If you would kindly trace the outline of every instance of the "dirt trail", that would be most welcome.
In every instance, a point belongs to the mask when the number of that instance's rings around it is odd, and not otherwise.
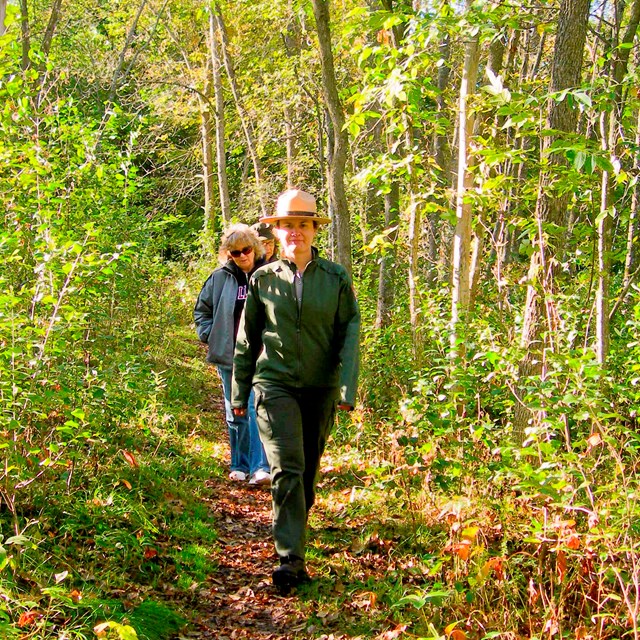
[[[241,486],[226,480],[211,480],[207,485],[210,490],[208,499],[210,510],[215,516],[220,550],[217,554],[218,571],[210,577],[209,591],[204,596],[199,617],[200,632],[197,637],[220,640],[246,638],[265,640],[288,640],[301,637],[296,633],[306,627],[306,620],[292,607],[295,594],[283,598],[272,585],[270,576],[275,563],[275,555],[270,531],[271,516],[269,491],[264,489],[251,489],[246,485]]]
[[[285,597],[274,588],[271,582],[271,573],[277,561],[271,535],[271,498],[268,488],[252,488],[246,483],[238,483],[230,480],[225,477],[208,480],[206,486],[209,490],[205,499],[218,535],[218,545],[212,556],[219,569],[210,576],[206,585],[201,585],[195,605],[196,629],[182,634],[180,638],[196,638],[222,640],[250,639],[261,640],[291,640],[305,638],[306,618],[298,609],[295,592]],[[223,403],[216,389],[208,401],[208,410],[214,414],[214,424],[218,425],[216,437],[226,442]],[[225,463],[229,459],[227,451]]]

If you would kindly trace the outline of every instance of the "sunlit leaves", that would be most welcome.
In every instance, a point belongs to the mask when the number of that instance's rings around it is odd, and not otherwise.
[[[94,628],[94,631],[98,638],[106,638],[110,629],[118,640],[137,640],[138,636],[134,628],[129,625],[124,625],[114,621],[108,621],[97,624]]]
[[[494,74],[488,67],[486,70],[486,74],[491,84],[482,87],[482,90],[494,97],[496,100],[496,104],[508,104],[511,100],[511,92],[503,86],[502,78]]]

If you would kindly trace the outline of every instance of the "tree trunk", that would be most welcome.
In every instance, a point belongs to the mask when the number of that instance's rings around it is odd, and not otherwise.
[[[204,208],[203,234],[204,246],[206,251],[211,245],[211,240],[215,230],[215,225],[213,213],[213,204],[214,182],[213,166],[214,162],[213,151],[213,142],[211,108],[211,82],[209,65],[207,63],[206,68],[206,75],[203,93],[207,99],[199,99],[200,106],[201,132],[203,159]]]
[[[609,350],[610,337],[609,316],[611,235],[615,213],[614,196],[609,171],[604,170],[602,174],[601,193],[601,206],[597,230],[598,246],[598,281],[596,301],[596,356],[599,363],[605,366]],[[619,7],[614,19],[611,47],[613,58],[611,77],[614,99],[613,107],[610,112],[603,111],[600,118],[602,151],[610,155],[613,165],[616,158],[616,149],[618,142],[618,132],[624,106],[622,83],[627,71],[630,51],[640,22],[640,0],[634,0],[631,10],[630,18],[620,43],[619,36],[623,7]]]
[[[534,416],[522,400],[529,375],[544,375],[544,357],[546,349],[554,349],[552,341],[558,322],[554,299],[557,288],[556,278],[558,274],[556,256],[561,253],[567,212],[568,194],[553,192],[554,168],[558,168],[565,163],[564,156],[551,150],[551,146],[558,136],[550,134],[543,139],[542,152],[548,159],[548,168],[540,174],[537,204],[535,213],[538,232],[530,262],[527,296],[523,313],[523,327],[521,337],[521,346],[526,353],[519,366],[519,382],[520,390],[516,392],[516,402],[514,414],[514,440],[519,443],[523,442],[526,426]],[[579,86],[589,12],[589,0],[562,0],[560,10],[552,64],[550,94]],[[547,129],[562,132],[575,132],[577,120],[577,111],[568,100],[557,101],[548,99]]]
[[[225,124],[224,98],[221,71],[222,66],[219,55],[216,31],[216,20],[212,11],[209,17],[209,46],[215,103],[214,117],[215,121],[216,157],[217,176],[219,199],[223,224],[227,226],[231,221],[231,211],[229,191],[226,169]]]
[[[399,186],[397,181],[391,181],[389,192],[384,195],[384,205],[385,229],[396,228],[386,237],[393,247],[385,249],[380,261],[376,320],[375,326],[379,329],[384,328],[391,323],[394,294],[392,272],[396,257],[396,243],[398,234],[399,218]]]
[[[53,39],[54,33],[60,17],[60,12],[62,0],[54,0],[49,18],[43,39],[41,49],[45,59],[48,56]],[[47,64],[43,63],[43,71]]]
[[[263,217],[268,214],[268,209],[266,201],[266,195],[263,188],[262,169],[261,163],[254,140],[253,128],[250,121],[243,102],[237,82],[234,68],[229,53],[228,40],[224,21],[220,5],[216,2],[216,17],[221,38],[221,48],[222,58],[236,107],[238,112],[250,155],[253,164],[257,194]]]
[[[385,234],[385,245],[380,255],[378,273],[376,315],[375,327],[382,330],[391,323],[394,296],[392,272],[396,263],[397,251],[397,240],[400,221],[400,189],[399,182],[393,172],[389,172],[382,178],[383,186],[373,182],[367,183],[367,188],[365,214],[361,216],[361,230],[363,246],[369,244],[372,235]],[[366,138],[372,141],[372,154],[387,154],[392,157],[398,147],[393,133],[385,130],[383,120],[379,119],[368,125]],[[373,111],[381,111],[381,105],[377,101],[372,104]]]
[[[6,31],[6,27],[5,23],[6,19],[6,14],[7,0],[0,0],[0,38]]]
[[[485,212],[481,211],[473,236],[471,253],[470,270],[470,282],[469,309],[474,307],[481,276],[481,263],[484,252],[485,240],[487,236],[487,228],[491,223]],[[497,79],[502,71],[506,47],[505,41],[501,38],[494,41],[490,47],[487,71],[492,73]],[[493,118],[492,136],[496,138],[499,134],[500,117]],[[508,174],[512,165],[509,161],[502,169],[503,174]],[[502,216],[505,209],[501,206],[498,212],[498,217]],[[491,169],[491,176],[495,175],[496,171]]]
[[[437,180],[442,191],[451,182],[450,159],[450,153],[447,134],[447,107],[445,97],[445,92],[449,84],[450,74],[449,60],[450,56],[450,40],[449,35],[445,33],[440,40],[439,47],[440,58],[442,62],[438,68],[437,82],[438,92],[436,98],[437,112],[440,123],[436,128],[433,138],[433,147],[435,160],[437,167]],[[442,241],[442,232],[440,228],[440,217],[437,210],[428,214],[427,221],[427,266],[426,279],[427,285],[432,286],[436,284],[438,276],[439,253],[439,245]]]
[[[417,368],[420,366],[422,349],[418,330],[421,305],[419,298],[419,291],[418,287],[419,273],[421,226],[421,204],[418,200],[417,193],[418,189],[417,178],[413,162],[407,163],[408,179],[409,203],[408,207],[409,219],[408,235],[409,255],[408,278],[410,319],[412,334],[413,353]],[[413,133],[413,123],[405,112],[405,154],[413,153],[414,142]]]
[[[611,236],[612,220],[614,213],[611,209],[612,205],[611,178],[608,170],[603,170],[601,182],[601,204],[597,227],[597,271],[596,310],[596,358],[599,364],[604,365],[609,351],[609,291]],[[601,144],[603,152],[611,153],[615,146],[615,115],[604,112],[601,115]]]
[[[293,124],[293,113],[291,107],[285,105],[284,114],[284,119],[286,138],[287,175],[287,188],[290,189],[295,188],[297,184],[296,177],[297,173],[296,168],[297,151],[296,147],[295,128]]]
[[[472,183],[472,176],[468,170],[469,162],[469,139],[473,131],[474,119],[468,108],[469,97],[474,93],[479,62],[478,57],[478,35],[471,37],[465,48],[465,57],[459,97],[458,124],[458,164],[456,206],[456,226],[452,254],[452,303],[450,337],[451,356],[454,360],[464,356],[464,347],[460,340],[459,330],[469,310],[471,285],[470,260],[472,221],[473,212],[470,203],[465,201],[465,196]],[[468,13],[471,9],[471,1],[467,0],[466,7]]]
[[[344,175],[347,157],[348,143],[347,133],[344,128],[344,115],[337,88],[332,49],[330,29],[330,18],[328,0],[313,0],[313,7],[317,30],[322,71],[322,82],[324,98],[333,129],[333,147],[330,156],[328,182],[330,207],[335,217],[335,224],[337,259],[347,270],[350,275],[352,271],[350,219],[344,184]]]
[[[111,85],[110,86],[107,101],[109,103],[113,102],[117,88],[120,75],[124,67],[126,53],[130,46],[134,38],[139,20],[147,3],[147,0],[142,0],[127,34],[124,44],[119,55],[118,61],[112,77]]]
[[[637,177],[633,190],[627,233],[626,251],[623,284],[623,288],[627,288],[630,281],[631,274],[635,271],[637,263],[637,255],[636,244],[637,240],[638,212],[640,205],[640,159],[637,154],[634,154],[634,173]],[[640,148],[640,110],[638,110],[636,128],[635,140],[636,148]]]
[[[21,33],[22,39],[21,43],[22,57],[21,66],[24,72],[30,67],[30,26],[27,0],[20,0],[20,15]]]

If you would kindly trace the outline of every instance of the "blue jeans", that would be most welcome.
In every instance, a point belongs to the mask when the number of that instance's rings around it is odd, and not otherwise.
[[[216,366],[222,382],[226,417],[228,427],[231,455],[231,471],[241,471],[252,476],[258,470],[269,472],[270,469],[260,437],[256,419],[254,394],[252,389],[249,399],[247,416],[234,416],[231,406],[231,391],[232,371],[231,367]]]

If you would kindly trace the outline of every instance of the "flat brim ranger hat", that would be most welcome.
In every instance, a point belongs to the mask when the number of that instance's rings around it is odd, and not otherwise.
[[[277,200],[276,211],[275,215],[260,218],[260,222],[274,224],[282,220],[299,219],[306,219],[311,220],[319,224],[326,224],[331,222],[330,218],[320,216],[317,212],[316,202],[314,197],[310,194],[301,190],[295,189],[291,189],[282,193]]]

